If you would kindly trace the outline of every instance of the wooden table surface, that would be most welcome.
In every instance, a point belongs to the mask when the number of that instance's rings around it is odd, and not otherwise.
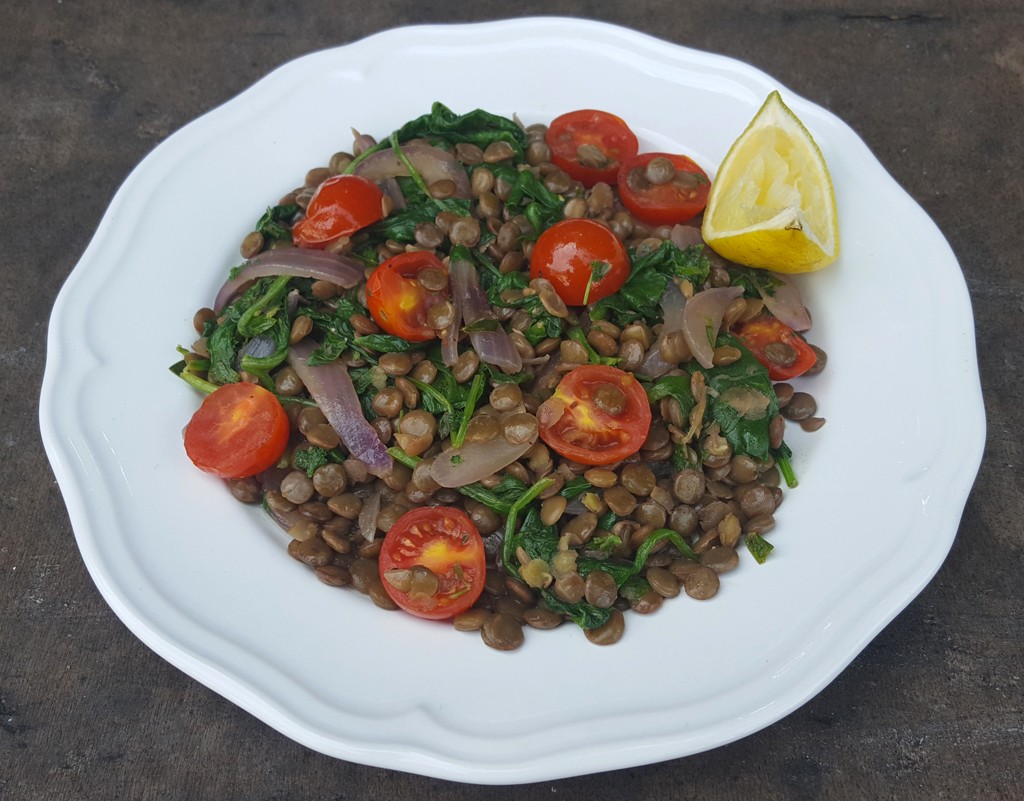
[[[36,3],[4,3],[0,43],[0,385],[0,799],[41,801],[80,799],[573,799],[1007,799],[1024,797],[1024,699],[1021,658],[1024,582],[1021,560],[1024,501],[1020,488],[1024,286],[1024,7],[1016,0],[865,0],[795,0],[767,3],[745,0],[521,1],[516,13],[576,15],[615,22],[682,44],[743,59],[846,120],[945,233],[961,264],[973,300],[988,424],[987,452],[952,551],[935,579],[832,684],[801,708],[762,732],[704,754],[630,770],[516,787],[477,787],[345,763],[294,743],[174,668],[139,642],[111,612],[87,575],[38,434],[37,411],[51,305],[122,180],[167,135],[294,57],[402,24],[499,19],[512,7],[484,0],[472,3],[202,2],[179,0],[50,0]],[[898,342],[884,358],[913,358],[914,342]]]

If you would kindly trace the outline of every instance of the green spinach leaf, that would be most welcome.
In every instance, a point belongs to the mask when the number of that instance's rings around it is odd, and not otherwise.
[[[560,494],[568,500],[572,500],[580,496],[592,488],[592,484],[582,476],[578,476],[566,482],[561,491]]]
[[[292,242],[291,227],[291,222],[300,210],[298,204],[289,204],[269,207],[256,224],[255,230],[263,235],[265,245],[269,245],[274,242]]]
[[[259,279],[241,296],[223,310],[220,316],[221,322],[207,335],[207,345],[210,356],[209,380],[216,384],[234,383],[239,380],[239,351],[246,342],[277,327],[271,336],[280,351],[281,320],[288,326],[287,311],[284,301],[289,279],[285,277]],[[278,364],[284,356],[275,352]],[[250,365],[259,370],[258,365]]]
[[[746,536],[746,546],[754,558],[759,564],[763,564],[775,547],[760,535],[755,533]]]
[[[561,600],[551,591],[544,589],[541,594],[545,604],[552,611],[569,616],[581,629],[587,630],[597,628],[607,623],[611,617],[612,609],[597,607],[584,601],[569,603]]]
[[[769,423],[778,412],[778,401],[767,370],[737,338],[727,333],[721,333],[717,341],[718,346],[733,346],[741,352],[741,358],[732,364],[716,366],[703,371],[709,391],[708,413],[712,421],[716,422],[736,455],[745,454],[758,459],[768,458],[769,452]]]
[[[728,270],[731,277],[732,286],[739,286],[743,288],[745,297],[758,298],[765,296],[773,297],[777,289],[784,283],[772,273],[766,270],[749,268],[738,265],[729,265]]]
[[[660,301],[669,280],[676,278],[687,279],[696,286],[704,284],[710,271],[710,262],[701,245],[695,245],[684,250],[667,240],[657,249],[641,255],[634,250],[630,253],[632,265],[630,276],[618,293],[599,300],[591,308],[591,316],[595,319],[610,319],[618,325],[623,326],[641,319],[652,325],[662,320]]]
[[[406,352],[424,347],[423,343],[411,342],[400,337],[386,334],[368,334],[352,338],[352,346],[360,350],[382,353],[392,353]]]
[[[298,449],[293,453],[293,464],[296,469],[305,471],[308,477],[312,477],[315,471],[320,467],[328,463],[328,452],[325,448],[318,446],[312,446],[304,448]]]
[[[564,197],[551,191],[529,169],[517,172],[505,205],[511,214],[523,214],[533,227],[533,239],[537,238],[542,232],[564,217]]]
[[[395,135],[400,142],[421,138],[436,144],[446,144],[450,146],[464,142],[475,144],[484,149],[493,142],[503,141],[511,145],[517,160],[522,160],[528,137],[521,127],[512,120],[480,109],[459,115],[441,103],[435,101],[429,113],[408,122],[396,131]]]
[[[308,359],[308,363],[313,366],[328,363],[340,357],[344,351],[352,348],[358,335],[350,321],[352,316],[356,314],[368,315],[368,311],[351,297],[343,297],[337,299],[337,305],[333,313],[311,307],[301,309],[298,314],[308,316],[313,324],[313,330],[321,345],[315,349]]]
[[[418,224],[433,222],[439,213],[448,212],[465,217],[469,217],[469,200],[449,198],[439,199],[418,195],[408,200],[406,207],[394,211],[387,217],[371,226],[367,230],[367,242],[363,247],[374,247],[389,240],[407,244],[415,242],[415,229]]]
[[[684,419],[689,415],[695,403],[691,390],[689,376],[683,375],[666,375],[646,387],[649,403],[654,404],[665,398],[672,398],[677,401]]]
[[[460,487],[459,492],[485,505],[500,516],[508,515],[514,505],[524,494],[528,488],[526,484],[513,476],[506,474],[498,485],[490,489],[477,482]]]
[[[581,576],[586,576],[592,571],[600,569],[610,574],[615,579],[617,586],[621,588],[627,581],[641,573],[655,547],[664,540],[669,540],[684,557],[696,561],[697,557],[689,545],[680,534],[671,529],[664,528],[655,530],[638,548],[633,563],[584,557],[577,558],[577,568]]]

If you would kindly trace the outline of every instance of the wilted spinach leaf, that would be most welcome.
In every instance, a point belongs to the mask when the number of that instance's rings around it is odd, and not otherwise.
[[[459,115],[440,102],[435,102],[429,113],[410,121],[397,130],[395,134],[400,142],[421,138],[436,144],[443,143],[453,146],[463,142],[475,144],[484,149],[493,142],[503,141],[511,145],[517,160],[522,160],[527,138],[522,128],[512,120],[480,109]]]
[[[698,286],[706,282],[710,269],[710,262],[701,245],[696,245],[683,250],[666,239],[658,249],[639,256],[634,249],[630,253],[632,265],[630,276],[619,292],[600,300],[591,307],[591,317],[595,319],[610,319],[622,327],[641,318],[652,325],[662,320],[660,301],[669,280],[674,277],[683,278]]]
[[[741,358],[732,364],[716,366],[703,372],[709,391],[708,415],[718,424],[722,434],[728,441],[735,455],[745,454],[758,459],[768,458],[769,452],[769,423],[778,412],[778,400],[767,370],[737,338],[727,333],[721,333],[717,341],[718,346],[731,346],[740,350]]]

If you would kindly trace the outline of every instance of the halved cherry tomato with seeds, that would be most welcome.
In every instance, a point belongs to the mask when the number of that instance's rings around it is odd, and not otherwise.
[[[301,247],[321,249],[342,237],[353,233],[384,218],[383,194],[377,185],[361,176],[349,175],[337,175],[326,179],[317,189],[306,208],[306,217],[292,226],[292,237],[295,244]]]
[[[448,299],[447,270],[437,256],[428,251],[413,251],[394,256],[378,266],[370,276],[366,285],[367,305],[373,319],[385,332],[413,342],[427,341],[437,336],[439,332],[430,326],[428,316],[431,308],[444,302]],[[421,281],[420,276],[429,270],[430,274]]]
[[[633,157],[638,151],[638,140],[630,128],[621,118],[604,111],[587,109],[575,111],[559,116],[549,125],[545,139],[551,151],[552,162],[572,178],[581,182],[588,188],[601,181],[611,184],[615,182],[620,163]]]
[[[379,557],[379,573],[385,590],[400,608],[418,617],[437,620],[454,617],[473,605],[482,592],[486,577],[485,547],[478,530],[466,513],[456,508],[439,506],[417,508],[406,513],[393,524],[385,537]]]
[[[548,280],[565,303],[571,307],[593,303],[618,291],[628,279],[631,269],[628,253],[622,241],[607,227],[588,219],[575,218],[561,221],[544,231],[536,241],[530,257],[530,272],[532,278],[542,277]]]
[[[761,314],[733,328],[733,332],[751,352],[768,370],[770,380],[779,381],[791,379],[803,374],[815,364],[817,357],[814,351],[806,341],[785,324],[773,316],[766,314]]]
[[[633,375],[613,367],[600,365],[583,365],[572,370],[564,376],[552,396],[541,404],[537,413],[540,437],[560,455],[577,462],[590,465],[606,465],[623,459],[638,451],[648,435],[652,416],[648,398],[643,388]]]
[[[643,153],[621,164],[617,178],[618,188],[623,205],[638,219],[651,225],[672,225],[690,220],[705,209],[711,184],[710,179],[698,165],[686,156],[662,153]]]
[[[223,385],[207,396],[193,415],[184,432],[184,444],[187,455],[199,469],[226,479],[243,478],[257,474],[275,465],[283,454],[289,440],[289,419],[281,404],[271,392],[255,384],[241,382]]]

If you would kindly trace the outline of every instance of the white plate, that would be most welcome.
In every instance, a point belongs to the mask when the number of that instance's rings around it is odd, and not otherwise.
[[[190,343],[192,311],[210,301],[242,238],[266,207],[351,140],[350,127],[381,136],[440,100],[459,112],[480,106],[533,123],[579,107],[601,107],[628,119],[646,149],[679,150],[712,170],[778,81],[748,66],[599,23],[548,18],[473,25],[400,29],[292,62],[164,141],[125,181],[54,306],[40,410],[43,437],[86,564],[107,602],[133,632],[163,657],[294,740],[346,760],[462,781],[516,783],[629,767],[699,752],[750,734],[780,719],[826,686],[931,579],[948,552],[980,461],[985,427],[975,356],[972,313],[959,266],[939,231],[842,121],[783,88],[783,96],[815,136],[830,164],[838,197],[843,255],[837,264],[800,282],[817,321],[811,338],[829,352],[829,368],[812,386],[828,423],[818,434],[791,436],[801,486],[788,494],[771,537],[777,549],[763,567],[745,556],[713,602],[676,599],[653,616],[628,615],[627,636],[613,648],[593,647],[574,626],[530,633],[522,650],[501,654],[482,645],[478,636],[377,609],[364,596],[323,586],[285,554],[285,538],[260,512],[234,502],[220,483],[193,469],[182,451],[180,431],[198,403],[195,393],[168,372],[176,344]]]

